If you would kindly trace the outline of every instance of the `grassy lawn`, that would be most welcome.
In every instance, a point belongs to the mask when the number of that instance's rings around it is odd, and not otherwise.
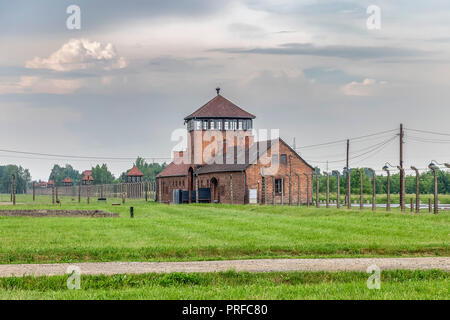
[[[279,206],[193,204],[189,205],[165,205],[142,201],[129,201],[124,205],[112,207],[110,198],[107,203],[99,203],[93,198],[88,206],[85,199],[79,204],[70,198],[62,199],[62,206],[48,204],[48,197],[40,197],[33,204],[30,196],[17,195],[17,206],[1,205],[0,209],[97,209],[119,213],[121,218],[60,218],[0,217],[0,263],[34,263],[100,261],[168,261],[292,257],[341,257],[449,255],[450,212],[442,212],[435,216],[424,211],[420,214],[402,213],[397,209],[387,214],[382,208],[374,213],[368,209],[361,211],[356,208],[352,210]],[[130,220],[129,209],[131,205],[135,207],[135,218]],[[3,195],[3,201],[7,200],[7,195]]]
[[[366,284],[369,274],[361,272],[302,272],[260,273],[232,272],[183,274],[185,273],[127,275],[101,276],[81,276],[81,290],[68,290],[66,284],[67,276],[8,278],[0,278],[0,299],[284,299],[445,299],[449,299],[450,273],[441,271],[414,271],[382,271],[381,276],[381,290],[368,289]]]

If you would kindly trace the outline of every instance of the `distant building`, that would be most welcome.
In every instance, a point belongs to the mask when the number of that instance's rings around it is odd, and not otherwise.
[[[54,184],[54,181],[53,180],[49,180],[47,184],[48,189],[49,188],[52,188]]]
[[[66,177],[63,182],[63,185],[66,186],[73,186],[73,183],[71,179],[69,178],[71,177]]]
[[[40,187],[43,188],[47,188],[47,183],[45,181],[41,181],[43,182],[40,182]]]
[[[143,173],[135,166],[137,165],[133,165],[133,166],[128,172],[126,176],[126,182],[129,183],[138,182],[142,182],[143,177]]]
[[[86,170],[83,172],[83,176],[81,180],[82,181],[82,185],[89,185],[93,183],[92,170]]]
[[[254,115],[247,112],[219,94],[219,87],[215,97],[193,113],[184,118],[188,133],[187,150],[176,152],[174,156],[174,160],[157,175],[156,193],[158,202],[208,202],[241,204],[252,203],[306,203],[308,194],[312,199],[312,175],[315,169],[310,165],[292,148],[281,139],[273,139],[256,142],[252,132]]]

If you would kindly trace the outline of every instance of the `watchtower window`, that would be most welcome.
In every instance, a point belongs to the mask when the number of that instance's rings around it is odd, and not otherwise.
[[[210,122],[210,128],[211,130],[215,130],[215,122],[216,121],[212,120]]]
[[[287,163],[287,155],[285,154],[281,154],[280,157],[280,163],[284,165],[288,164]]]
[[[201,123],[203,123],[202,128],[203,130],[207,130],[208,128],[208,122],[209,121],[205,120]]]

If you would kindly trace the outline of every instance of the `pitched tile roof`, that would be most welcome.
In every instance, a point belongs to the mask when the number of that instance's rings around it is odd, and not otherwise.
[[[72,179],[71,181],[70,177],[66,177],[63,182],[66,183],[72,183]]]
[[[172,162],[164,168],[156,177],[160,177],[181,176],[186,176],[188,173],[188,171],[191,166],[190,164],[176,164]]]
[[[127,176],[143,176],[143,173],[135,166],[137,165],[133,165],[133,166],[129,171],[127,174]]]
[[[188,120],[194,118],[249,118],[253,119],[256,116],[247,112],[236,105],[227,99],[220,95],[218,95],[191,114],[185,117],[184,120]]]

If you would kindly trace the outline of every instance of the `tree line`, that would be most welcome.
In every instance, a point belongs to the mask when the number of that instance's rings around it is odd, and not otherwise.
[[[419,174],[419,190],[421,194],[432,194],[434,191],[434,173],[430,170]],[[437,175],[438,193],[443,194],[450,194],[450,172],[446,172],[442,170],[438,170]],[[360,190],[360,175],[359,170],[351,169],[350,172],[350,183],[351,193],[355,194],[359,194]],[[367,168],[363,168],[363,194],[372,194],[372,175]],[[415,175],[405,175],[405,194],[412,194],[416,192],[416,179]],[[387,176],[376,175],[376,194],[385,194],[387,191]],[[400,173],[391,173],[390,186],[391,193],[395,194],[400,192]],[[326,192],[326,175],[320,172],[320,169],[316,168],[316,172],[319,176],[319,192]],[[337,184],[337,176],[330,173],[330,192],[336,192]],[[341,172],[340,187],[341,194],[344,194],[346,189],[346,174]],[[313,187],[315,191],[316,186],[315,181]]]
[[[16,193],[26,193],[27,189],[32,187],[32,183],[38,183],[42,182],[41,180],[37,181],[31,181],[31,175],[29,170],[17,165],[5,165],[0,167],[0,193],[10,193],[11,189],[12,175],[15,175]],[[63,182],[68,176],[72,181],[74,185],[78,185],[82,179],[83,173],[73,168],[73,166],[69,164],[62,166],[55,164],[52,169],[46,182],[53,180],[56,186],[63,186]],[[93,184],[111,184],[125,182],[126,175],[128,171],[122,172],[120,176],[117,178],[110,172],[106,164],[102,164],[91,168],[93,181]],[[157,163],[148,163],[142,157],[137,157],[135,164],[143,173],[143,181],[151,181],[155,180],[157,174],[163,170],[166,166],[166,163],[161,164]]]
[[[70,164],[67,164],[63,167],[58,165],[54,165],[49,176],[49,180],[54,180],[57,186],[62,186],[65,178],[69,177],[72,181],[74,185],[78,185],[83,176],[83,173],[73,168]],[[129,170],[122,172],[121,174],[117,179],[109,170],[107,164],[102,164],[91,168],[93,181],[93,184],[108,184],[121,183],[126,181],[126,176]],[[151,181],[155,180],[157,174],[163,170],[166,167],[166,163],[161,164],[157,163],[149,163],[140,157],[137,158],[134,164],[143,174],[143,181]]]

